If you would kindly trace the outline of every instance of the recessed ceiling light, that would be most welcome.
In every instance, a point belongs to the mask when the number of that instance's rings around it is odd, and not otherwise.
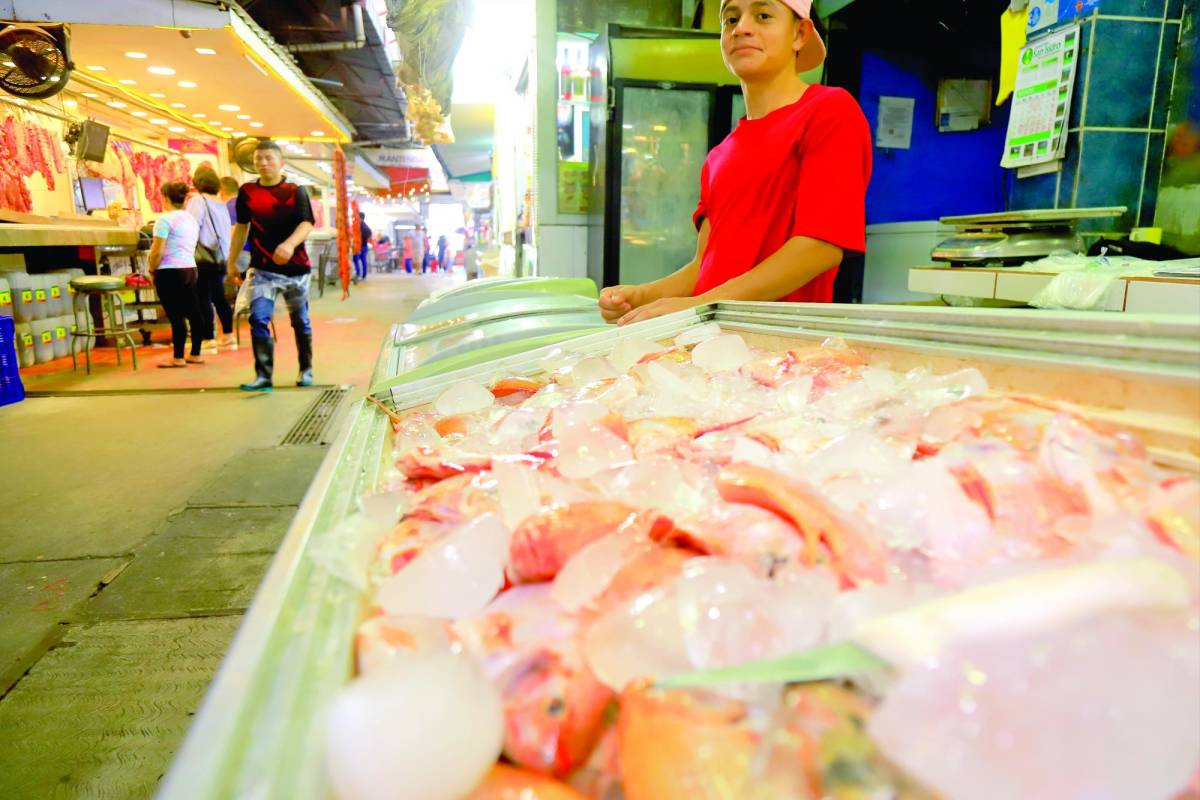
[[[202,55],[216,55],[216,51],[211,48],[197,47],[199,48],[195,48],[195,52]]]
[[[75,99],[65,99],[62,104],[66,107],[77,107],[78,103]]]
[[[148,121],[152,124],[157,125],[166,125],[168,121],[166,119],[158,118],[153,118]]]
[[[122,79],[117,81],[119,84],[131,86],[136,85],[136,81],[131,79]]]
[[[255,121],[256,122],[251,122],[249,123],[249,127],[256,128],[261,128],[263,127],[263,123]]]
[[[186,129],[180,126],[169,126],[168,130],[175,133],[184,133]]]
[[[232,104],[222,104],[217,107],[221,110],[232,112],[240,111],[240,106]]]
[[[196,82],[190,81],[184,80],[185,81],[180,81],[176,84],[181,88],[196,88],[197,86]]]
[[[144,53],[136,51],[127,51],[124,56],[135,59],[146,59],[147,55]]]
[[[147,71],[153,74],[168,76],[173,75],[177,72],[173,69],[165,66],[150,66]]]
[[[128,107],[126,103],[119,101],[110,101],[105,104],[110,107],[119,109]]]
[[[92,92],[82,92],[81,95],[88,98],[98,98],[99,94]]]
[[[324,136],[325,134],[323,131],[319,130],[314,130],[310,132],[310,135],[315,136]]]
[[[166,98],[166,94],[159,92],[154,92],[149,94],[149,97],[157,99],[162,99]]]
[[[222,126],[223,123],[219,121],[215,120],[211,120],[210,123],[212,125],[218,127]]]
[[[251,119],[251,115],[247,114],[238,114],[236,119],[243,120],[247,120]]]
[[[223,129],[221,130],[228,132],[233,132],[234,128],[231,126],[226,126],[221,128]]]
[[[148,116],[147,112],[143,111],[134,111],[129,113],[133,116],[143,118]]]
[[[171,102],[170,107],[178,109],[181,109],[186,108],[186,104],[175,102],[177,103],[172,103]]]
[[[199,113],[194,113],[191,115],[195,118],[200,119],[204,119],[208,116],[206,114],[197,112]]]
[[[86,67],[87,70],[95,72],[99,72],[106,71],[106,67],[98,65],[90,65]]]

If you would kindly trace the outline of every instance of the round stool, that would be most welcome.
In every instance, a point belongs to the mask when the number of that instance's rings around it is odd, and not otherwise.
[[[72,335],[72,346],[75,338],[85,338],[84,349],[87,373],[90,374],[90,352],[97,338],[111,338],[116,349],[117,363],[121,364],[122,339],[126,342],[131,352],[133,369],[137,370],[136,346],[132,333],[126,325],[124,301],[120,295],[125,286],[123,278],[103,275],[73,277],[69,283],[75,292],[74,308],[77,324],[80,310],[87,320],[86,331],[79,330],[78,323]],[[101,327],[95,327],[89,300],[93,296],[97,296],[101,306]],[[75,347],[71,346],[73,369],[77,368]],[[83,308],[79,309],[79,301],[83,299]]]

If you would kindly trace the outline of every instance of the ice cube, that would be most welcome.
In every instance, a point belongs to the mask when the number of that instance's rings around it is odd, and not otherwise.
[[[724,334],[706,340],[696,345],[692,352],[692,363],[709,372],[716,372],[734,370],[753,360],[754,356],[742,337],[736,334]]]
[[[551,596],[565,612],[574,613],[582,608],[605,589],[619,570],[635,556],[645,545],[626,535],[615,532],[588,544],[568,560],[553,581]]]
[[[807,406],[812,393],[813,381],[813,375],[805,374],[783,384],[773,393],[778,409],[788,414],[800,414]]]
[[[493,599],[504,583],[504,569],[507,559],[511,534],[495,514],[485,514],[458,528],[420,554],[398,572],[380,583],[377,594],[377,604],[390,614],[453,618],[475,613]]]
[[[675,338],[674,343],[676,347],[685,347],[722,335],[722,330],[717,322],[711,322],[705,324],[690,328],[682,332]]]
[[[334,697],[325,720],[325,758],[328,775],[339,800],[457,800],[467,795],[494,765],[501,752],[504,733],[503,707],[500,694],[469,658],[449,653],[396,653],[386,666],[354,680]]]
[[[645,356],[662,351],[664,347],[655,342],[639,336],[630,336],[621,339],[615,346],[608,359],[618,371],[625,373]]]
[[[1128,612],[1100,614],[1059,630],[1024,637],[980,640],[955,647],[929,666],[913,669],[890,688],[868,727],[885,755],[948,800],[1010,800],[1016,798],[1065,800],[1171,798],[1183,791],[1200,758],[1200,656],[1194,624],[1188,613]]]
[[[408,508],[412,496],[406,491],[387,491],[361,497],[359,503],[360,512],[370,520],[378,524],[390,526],[397,524]]]
[[[562,434],[556,436],[558,443],[557,468],[563,476],[573,479],[584,479],[603,471],[633,461],[633,453],[628,443],[604,426],[593,422],[580,425],[564,426]]]
[[[494,461],[492,472],[497,481],[497,495],[499,500],[501,517],[509,530],[514,530],[522,520],[538,511],[541,506],[541,495],[536,472],[526,464],[506,461]]]
[[[572,387],[582,387],[602,381],[618,377],[620,374],[606,358],[595,356],[582,359],[569,368],[558,371],[558,380]]]
[[[453,385],[443,392],[434,402],[434,408],[441,415],[446,416],[466,414],[491,407],[496,400],[489,389],[473,380],[465,380]]]
[[[359,626],[355,640],[356,659],[359,675],[385,668],[398,652],[417,652],[452,651],[452,643],[449,625],[445,620],[425,617],[401,617],[378,615],[369,618]]]

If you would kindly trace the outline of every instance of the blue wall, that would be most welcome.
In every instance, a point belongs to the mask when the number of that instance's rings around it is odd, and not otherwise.
[[[885,151],[875,147],[873,175],[867,196],[867,222],[871,224],[934,219],[949,215],[1005,211],[1006,171],[999,166],[1008,119],[1009,104],[994,110],[991,125],[972,132],[939,133],[935,125],[937,76],[929,74],[928,62],[912,55],[865,50],[859,99],[873,131],[877,129],[880,96],[915,97],[912,149]]]
[[[1011,181],[1010,202],[1012,208],[1061,208],[1099,206],[1127,206],[1127,214],[1116,220],[1085,221],[1081,227],[1095,231],[1127,231],[1137,225],[1152,224],[1165,148],[1165,135],[1177,60],[1177,49],[1185,4],[1184,0],[1102,0],[1098,10],[1081,20],[1081,50],[1072,104],[1067,152],[1061,172]]]

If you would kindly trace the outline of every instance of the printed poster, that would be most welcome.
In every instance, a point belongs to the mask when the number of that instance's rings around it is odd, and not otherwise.
[[[1002,161],[1002,167],[1015,168],[1044,163],[1061,158],[1065,153],[1068,121],[1076,70],[1080,39],[1079,25],[1075,25],[1053,33],[1029,43],[1021,51],[1012,108]]]

